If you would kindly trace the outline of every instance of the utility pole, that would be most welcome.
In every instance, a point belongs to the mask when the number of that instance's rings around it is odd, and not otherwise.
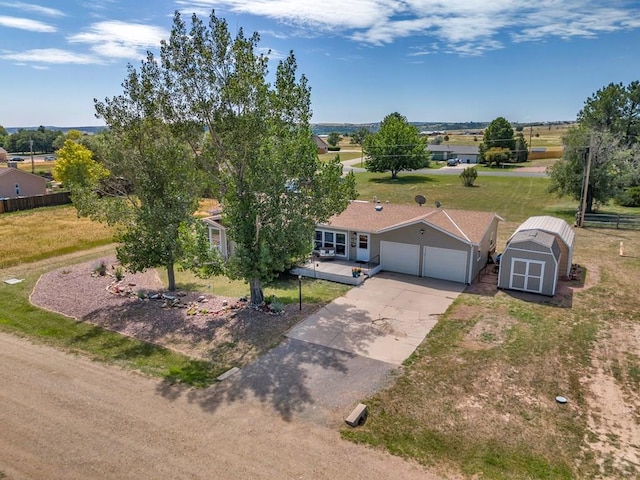
[[[530,125],[530,133],[529,150],[529,154],[531,154],[532,150],[532,137],[533,127],[534,126]]]
[[[579,228],[584,226],[584,222],[587,200],[588,195],[589,183],[590,169],[592,160],[593,144],[593,136],[591,133],[589,140],[588,154],[583,186],[583,193],[581,201],[580,214],[580,218],[578,224]]]
[[[35,172],[34,163],[33,144],[33,140],[30,136],[29,144],[30,142],[30,146],[31,162],[32,169],[31,173],[34,174]]]

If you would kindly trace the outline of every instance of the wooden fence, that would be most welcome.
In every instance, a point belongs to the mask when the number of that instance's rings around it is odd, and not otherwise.
[[[640,215],[610,214],[585,214],[584,221],[584,227],[591,227],[614,228],[619,229],[640,229]]]
[[[60,192],[56,193],[26,197],[13,198],[0,200],[0,214],[4,213],[50,206],[62,205],[71,203],[71,200],[69,192]]]

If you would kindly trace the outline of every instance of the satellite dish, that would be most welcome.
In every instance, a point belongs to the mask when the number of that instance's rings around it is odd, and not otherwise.
[[[421,206],[425,204],[426,202],[426,198],[422,195],[419,194],[415,196],[415,201]]]
[[[436,199],[435,204],[436,208],[440,208],[442,204],[438,201]]]

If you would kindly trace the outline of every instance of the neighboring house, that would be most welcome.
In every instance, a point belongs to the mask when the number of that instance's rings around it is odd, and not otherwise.
[[[318,154],[324,154],[328,152],[328,148],[329,148],[328,144],[322,138],[317,135],[313,135],[313,140],[317,147],[317,150]]]
[[[212,216],[203,219],[204,223],[207,225],[209,242],[213,248],[216,248],[224,259],[228,259],[233,252],[233,247],[232,242],[229,241],[227,235],[227,229],[221,222],[221,211],[215,211]]]
[[[435,161],[446,161],[450,159],[457,159],[464,164],[478,164],[479,148],[475,146],[462,146],[438,145],[434,145],[428,144],[427,148],[431,153],[431,159]]]
[[[43,177],[19,170],[15,165],[10,162],[9,167],[0,169],[0,198],[12,198],[33,196],[46,194],[46,181]]]
[[[489,254],[495,251],[498,224],[502,219],[494,213],[473,211],[438,209],[415,205],[398,205],[353,201],[342,213],[331,218],[326,224],[318,225],[315,234],[315,249],[334,249],[336,258],[380,265],[380,270],[441,279],[470,284],[486,264]]]
[[[562,219],[549,216],[535,216],[528,219],[518,227],[507,243],[505,250],[501,255],[498,282],[498,288],[510,289],[553,296],[557,287],[558,279],[570,275],[575,234],[570,225]]]
[[[8,153],[4,148],[0,147],[0,163],[6,163],[8,159]]]

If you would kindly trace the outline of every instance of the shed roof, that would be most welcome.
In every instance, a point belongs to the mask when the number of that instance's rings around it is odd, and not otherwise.
[[[561,240],[571,249],[574,243],[575,233],[569,224],[565,221],[559,218],[550,216],[534,216],[529,218],[518,227],[512,236],[509,241],[519,232],[530,230],[540,230],[548,233],[557,235],[560,240]]]
[[[493,212],[486,212],[433,208],[415,205],[379,204],[368,202],[355,201],[350,203],[348,207],[340,214],[332,216],[325,225],[338,228],[373,233],[380,233],[417,223],[424,223],[435,227],[468,243],[479,243],[494,219],[503,220]]]
[[[526,231],[521,231],[514,234],[510,240],[508,244],[514,244],[522,242],[533,242],[542,246],[547,247],[551,249],[556,241],[556,237],[553,235],[540,230],[528,230]]]

